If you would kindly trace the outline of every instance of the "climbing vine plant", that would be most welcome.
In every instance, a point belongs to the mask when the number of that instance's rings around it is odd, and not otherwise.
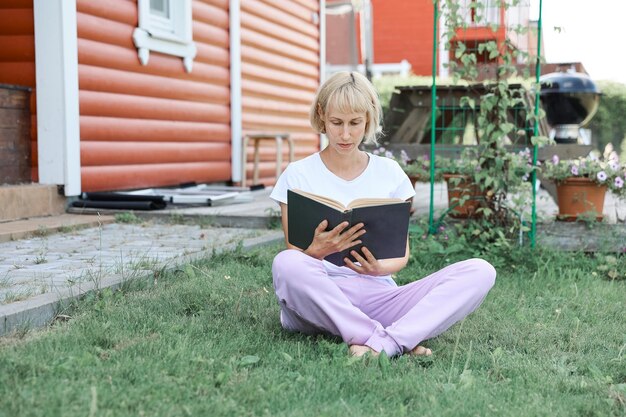
[[[531,172],[535,169],[529,148],[542,138],[533,137],[528,128],[534,121],[534,114],[530,108],[529,92],[536,85],[530,80],[531,58],[527,51],[517,48],[511,37],[527,35],[528,26],[518,23],[502,28],[500,6],[506,12],[520,5],[520,0],[477,0],[473,1],[443,0],[440,7],[445,23],[443,36],[444,45],[453,55],[447,66],[454,83],[464,80],[468,82],[470,91],[474,88],[482,93],[469,95],[461,98],[459,106],[475,113],[475,122],[478,144],[465,150],[460,158],[473,161],[472,170],[465,172],[480,188],[484,198],[476,212],[489,225],[503,226],[512,233],[524,228],[523,224],[524,204],[528,210]],[[472,26],[479,26],[495,33],[506,33],[504,39],[470,43],[465,35]],[[521,128],[512,116],[513,109],[521,110],[525,116]],[[528,148],[514,151],[508,145],[523,140]],[[494,18],[494,7],[497,11],[499,18]]]

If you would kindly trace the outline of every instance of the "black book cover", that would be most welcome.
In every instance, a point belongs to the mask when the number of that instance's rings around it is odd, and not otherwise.
[[[329,222],[327,230],[331,230],[343,221],[347,221],[352,225],[363,222],[366,233],[361,237],[362,243],[346,250],[329,255],[324,259],[338,266],[345,266],[344,258],[348,257],[354,260],[348,253],[352,250],[360,251],[361,246],[366,246],[377,259],[397,258],[405,255],[410,209],[410,202],[402,201],[379,205],[362,206],[344,210],[330,206],[314,199],[289,190],[288,195],[288,239],[291,244],[305,250],[313,240],[315,228],[325,219]]]

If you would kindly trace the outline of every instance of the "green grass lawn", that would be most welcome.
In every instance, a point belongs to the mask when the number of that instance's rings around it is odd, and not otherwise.
[[[626,281],[606,279],[606,266],[626,270],[626,257],[612,258],[555,253],[543,250],[513,252],[510,256],[493,258],[499,273],[494,289],[476,312],[441,336],[425,344],[435,352],[431,358],[349,358],[346,346],[337,339],[287,333],[280,328],[277,305],[271,283],[271,260],[278,247],[268,247],[246,255],[239,251],[159,274],[158,279],[130,283],[117,293],[105,290],[66,310],[71,319],[41,331],[32,331],[0,339],[0,416],[455,416],[626,416]],[[396,279],[401,283],[410,281],[470,253],[462,251],[417,244],[410,264]]]

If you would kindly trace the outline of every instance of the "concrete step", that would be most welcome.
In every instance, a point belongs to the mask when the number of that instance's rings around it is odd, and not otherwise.
[[[53,185],[33,184],[22,184],[18,185],[4,185],[0,186],[0,222],[12,221],[27,218],[59,215],[65,212],[66,204],[66,198],[58,193],[57,187]]]
[[[0,242],[5,242],[27,238],[35,236],[44,236],[56,232],[67,232],[80,228],[97,227],[101,225],[112,223],[116,220],[114,216],[82,215],[73,214],[59,214],[61,215],[42,217],[35,217],[27,219],[22,219],[8,222],[0,223]]]

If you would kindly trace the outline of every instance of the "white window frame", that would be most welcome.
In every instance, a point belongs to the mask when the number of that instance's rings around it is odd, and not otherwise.
[[[459,6],[459,14],[464,17],[464,21],[468,26],[475,27],[486,27],[492,25],[500,25],[500,14],[501,4],[500,0],[464,0]],[[476,15],[480,15],[480,21],[476,23]],[[477,4],[474,8],[474,13],[471,12],[472,4]]]
[[[150,51],[153,51],[176,56],[183,58],[184,69],[188,72],[192,72],[192,64],[198,50],[192,38],[192,13],[191,0],[170,0],[165,3],[169,5],[169,19],[153,12],[150,7],[150,0],[138,0],[138,26],[133,33],[133,39],[135,46],[138,50],[138,56],[142,65],[148,65]]]

